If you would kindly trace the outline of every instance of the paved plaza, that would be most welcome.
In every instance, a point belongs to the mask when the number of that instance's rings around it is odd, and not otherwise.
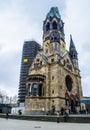
[[[85,124],[73,123],[64,123],[60,122],[62,123],[52,122],[46,122],[32,121],[21,120],[11,119],[6,119],[0,118],[0,130],[90,130],[90,124],[86,124],[85,122]]]

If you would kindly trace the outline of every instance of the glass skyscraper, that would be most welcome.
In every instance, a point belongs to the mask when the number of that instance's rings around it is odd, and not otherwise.
[[[28,72],[28,70],[37,53],[41,48],[40,44],[39,44],[35,41],[25,41],[23,46],[22,57],[21,63],[20,76],[19,84],[18,97],[18,103],[24,103],[25,102],[26,90],[26,80]]]

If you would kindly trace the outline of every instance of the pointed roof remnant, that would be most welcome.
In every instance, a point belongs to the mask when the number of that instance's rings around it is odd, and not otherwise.
[[[69,51],[76,50],[75,47],[74,43],[72,39],[72,35],[70,33],[70,44]]]
[[[55,16],[56,17],[60,19],[61,17],[59,13],[58,7],[52,7],[47,15],[47,18],[51,18]]]
[[[72,35],[70,35],[70,42],[69,53],[72,58],[77,59],[78,59],[77,56],[78,54],[73,41],[72,39]]]

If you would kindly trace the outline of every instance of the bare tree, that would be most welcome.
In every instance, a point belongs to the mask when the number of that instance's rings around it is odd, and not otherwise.
[[[3,103],[4,101],[4,95],[2,91],[0,89],[0,103]]]
[[[13,104],[16,104],[18,99],[17,95],[15,95],[11,98],[13,99]]]
[[[1,90],[0,91],[0,103],[11,104],[17,104],[18,96],[16,95],[12,96],[8,96],[6,92]]]

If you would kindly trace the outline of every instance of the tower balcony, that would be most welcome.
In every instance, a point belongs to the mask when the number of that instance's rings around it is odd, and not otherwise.
[[[37,74],[32,74],[34,75],[30,75],[27,77],[27,81],[38,81],[45,82],[46,76],[45,75]]]

